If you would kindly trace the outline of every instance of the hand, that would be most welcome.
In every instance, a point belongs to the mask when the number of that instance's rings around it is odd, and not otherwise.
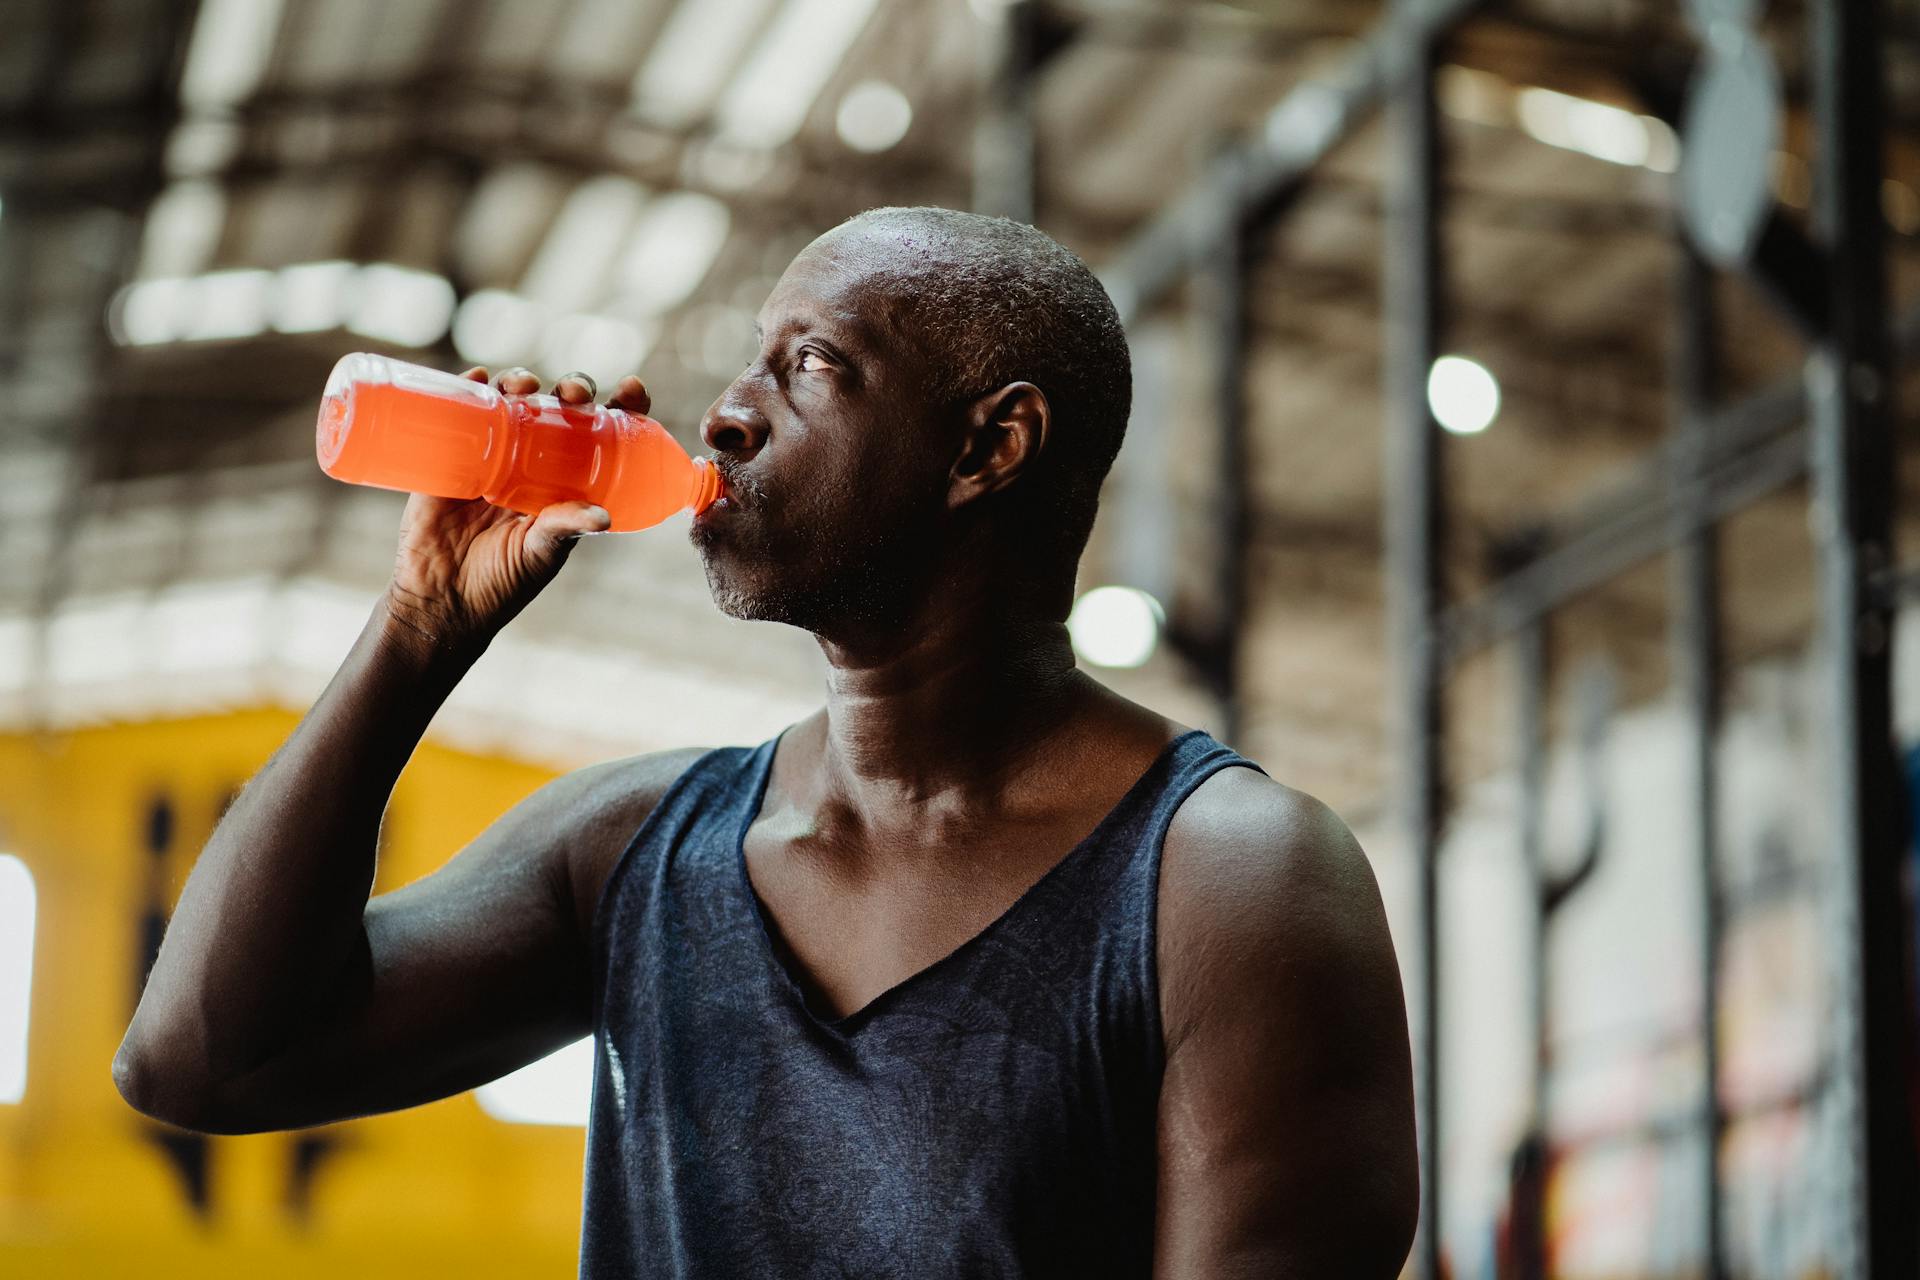
[[[424,643],[432,650],[479,651],[556,576],[578,538],[610,528],[610,516],[602,507],[579,501],[553,504],[531,516],[495,506],[483,498],[453,499],[418,494],[410,495],[401,523],[394,575],[387,592],[386,611],[413,643]],[[639,377],[623,377],[608,404],[640,415],[649,412],[651,400]],[[584,375],[565,375],[554,385],[554,395],[568,404],[591,404],[595,389]],[[540,381],[526,369],[505,370],[494,384],[506,395],[538,394]],[[489,380],[488,370],[476,366],[461,375],[481,383]]]

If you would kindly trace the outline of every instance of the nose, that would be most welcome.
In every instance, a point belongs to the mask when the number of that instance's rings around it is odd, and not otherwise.
[[[768,437],[768,425],[763,415],[741,394],[740,384],[734,383],[708,410],[701,423],[700,436],[707,447],[718,454],[728,454],[741,461],[749,460],[760,450]]]

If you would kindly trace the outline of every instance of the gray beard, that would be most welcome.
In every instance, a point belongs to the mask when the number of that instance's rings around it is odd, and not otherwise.
[[[773,622],[793,626],[817,635],[841,632],[849,626],[871,626],[904,616],[902,584],[898,579],[887,580],[871,566],[856,566],[804,585],[774,586],[752,591],[722,576],[709,559],[705,564],[708,586],[716,607],[724,614],[741,620]]]

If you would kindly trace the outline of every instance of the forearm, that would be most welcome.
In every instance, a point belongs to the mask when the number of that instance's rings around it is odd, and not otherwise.
[[[132,1100],[196,1096],[268,1059],[301,1023],[351,993],[346,984],[366,981],[364,911],[374,877],[378,827],[394,784],[434,714],[476,655],[435,647],[391,617],[383,598],[334,679],[283,746],[245,786],[213,832],[191,872],[116,1063],[116,1075]]]

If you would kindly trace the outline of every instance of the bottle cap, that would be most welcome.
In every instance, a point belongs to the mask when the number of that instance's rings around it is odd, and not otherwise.
[[[704,457],[696,457],[691,460],[694,471],[691,495],[688,508],[692,513],[697,514],[709,506],[725,493],[726,487],[721,473],[711,460]]]

